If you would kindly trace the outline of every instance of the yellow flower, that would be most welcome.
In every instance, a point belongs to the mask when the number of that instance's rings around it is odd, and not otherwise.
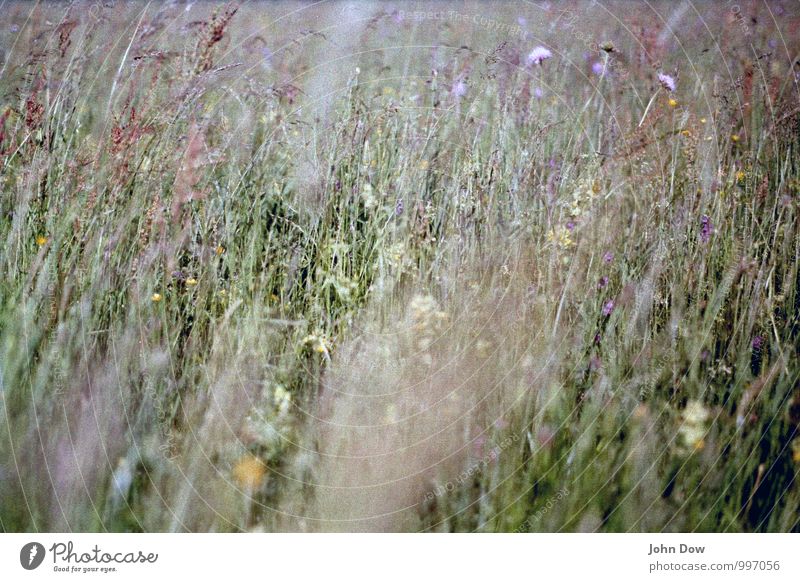
[[[191,277],[186,280],[186,285],[191,287],[196,286],[198,282],[196,278]]]
[[[734,141],[732,142],[737,143],[740,139],[740,137],[738,135],[734,134],[732,135],[731,136],[731,141]]]
[[[794,462],[800,464],[800,438],[795,438],[792,442],[792,457]]]
[[[683,413],[683,417],[686,423],[696,425],[705,423],[710,415],[709,411],[704,407],[702,403],[696,400],[689,400]]]
[[[234,478],[241,487],[251,492],[259,488],[263,483],[266,472],[266,467],[259,459],[252,455],[248,455],[237,462],[233,469],[232,473]]]
[[[48,240],[47,237],[43,236],[44,235],[40,235],[36,237],[36,243],[38,246],[42,246],[46,244]]]
[[[702,117],[704,118],[700,118],[700,123],[702,124],[706,124],[707,121],[706,118]]]
[[[710,412],[701,402],[694,400],[690,400],[682,414],[682,421],[678,429],[678,433],[681,438],[681,444],[690,450],[701,451],[705,446],[706,424],[710,416]]]
[[[304,345],[310,345],[312,350],[329,358],[329,353],[328,342],[325,337],[320,334],[313,333],[303,338],[301,343]]]
[[[671,98],[670,98],[668,102],[668,105],[672,108],[673,108],[677,107],[678,103],[675,99]]]
[[[225,248],[221,245],[220,245],[216,247],[216,253],[217,255],[221,255],[225,252]]]
[[[691,132],[688,130],[684,130],[680,133],[684,136],[691,136]]]
[[[569,248],[575,244],[570,237],[570,231],[565,227],[559,227],[548,232],[547,237],[548,242],[553,243],[563,249]]]
[[[153,294],[151,297],[152,301],[158,303],[156,302],[160,302],[163,298],[161,294],[159,293],[153,293]]]
[[[743,181],[745,179],[746,175],[746,174],[744,171],[740,170],[736,173],[736,180],[739,182]]]

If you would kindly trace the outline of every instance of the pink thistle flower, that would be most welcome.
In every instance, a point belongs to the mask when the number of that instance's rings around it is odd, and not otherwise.
[[[527,58],[528,65],[541,65],[543,61],[550,59],[553,56],[550,50],[542,46],[537,46],[530,52]]]
[[[675,91],[676,87],[675,79],[671,76],[663,73],[658,73],[658,79],[662,86],[667,90],[671,92]]]

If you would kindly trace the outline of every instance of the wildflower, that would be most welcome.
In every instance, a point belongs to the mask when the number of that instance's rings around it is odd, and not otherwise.
[[[547,237],[548,242],[552,243],[563,249],[567,249],[571,247],[575,244],[570,235],[570,230],[565,227],[559,227],[548,232]]]
[[[676,84],[675,80],[672,76],[662,73],[658,73],[658,79],[661,84],[667,91],[672,92],[676,90]]]
[[[800,438],[795,438],[792,442],[791,451],[792,449],[792,458],[794,462],[800,464]]]
[[[186,285],[190,287],[196,286],[198,282],[196,278],[191,277],[186,280]]]
[[[704,441],[706,430],[706,423],[710,415],[708,410],[698,401],[694,400],[690,400],[682,414],[682,421],[677,433],[681,439],[681,445],[691,450],[701,450],[705,445]]]
[[[730,139],[731,139],[732,142],[737,143],[739,142],[740,138],[737,134],[733,134]]]
[[[604,76],[605,74],[605,68],[604,64],[598,61],[592,65],[592,71],[595,75],[600,76]]]
[[[614,301],[612,300],[608,300],[604,305],[602,311],[603,316],[608,316],[613,312],[615,305]]]
[[[691,135],[691,131],[687,130],[682,130],[680,134],[686,137],[692,136]]]
[[[600,46],[601,50],[602,50],[608,53],[612,53],[615,52],[615,48],[612,42],[610,41],[604,41]]]
[[[291,395],[282,385],[278,384],[274,390],[273,399],[279,414],[279,415],[284,416],[287,414],[291,406]]]
[[[455,82],[451,88],[451,92],[456,98],[460,98],[467,94],[467,84],[462,80],[458,80],[460,81]]]
[[[706,215],[702,215],[700,220],[701,224],[700,238],[703,243],[707,243],[709,240],[714,230],[709,217]]]
[[[700,118],[700,123],[702,124],[706,124],[707,120],[704,116],[703,118]]]
[[[253,455],[249,455],[238,461],[234,467],[232,472],[234,478],[240,486],[250,492],[251,492],[261,487],[266,473],[266,469],[263,463]]]
[[[160,302],[163,298],[163,296],[159,293],[153,293],[151,297],[151,300],[155,303]]]
[[[47,237],[43,236],[44,235],[40,235],[36,237],[36,244],[41,247],[41,246],[45,245],[48,241]]]
[[[534,97],[537,99],[541,99],[543,96],[543,92],[541,88],[537,87],[534,90]]]
[[[609,281],[609,277],[607,276],[602,276],[599,281],[597,285],[598,290],[599,289],[603,289],[607,286]]]
[[[677,107],[678,103],[675,99],[671,98],[670,98],[668,102],[668,105],[672,108],[673,108]]]
[[[741,182],[745,180],[746,174],[744,171],[740,170],[736,172],[736,182]]]
[[[373,188],[371,184],[367,182],[364,185],[361,192],[361,197],[364,203],[364,207],[368,210],[370,210],[378,205],[378,201],[376,197],[373,192]]]
[[[223,254],[225,252],[225,248],[221,245],[218,245],[215,251],[218,256]]]
[[[318,353],[328,353],[328,349],[323,338],[319,338],[315,346],[314,345],[314,350]]]
[[[304,345],[310,346],[313,351],[321,354],[328,358],[329,358],[328,340],[321,334],[317,333],[313,333],[306,336],[301,342]]]
[[[604,253],[603,257],[603,261],[606,263],[611,263],[614,258],[614,254],[610,251],[608,251]]]
[[[552,52],[546,48],[542,46],[537,46],[530,52],[527,58],[528,65],[536,64],[537,65],[541,65],[543,61],[547,60],[552,58]]]

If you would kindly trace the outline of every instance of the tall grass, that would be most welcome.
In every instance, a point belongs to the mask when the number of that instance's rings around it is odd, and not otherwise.
[[[7,4],[3,14],[0,131],[0,529],[7,531],[307,531],[338,530],[515,531],[798,531],[800,446],[800,327],[798,199],[800,192],[800,108],[796,71],[800,18],[795,6],[753,3],[736,14],[723,5],[698,8],[670,33],[671,4],[503,8],[489,13],[484,4],[440,4],[431,18],[432,4],[286,4]],[[525,57],[539,43],[551,48],[554,58],[532,65]],[[659,85],[662,70],[678,78],[674,93]]]

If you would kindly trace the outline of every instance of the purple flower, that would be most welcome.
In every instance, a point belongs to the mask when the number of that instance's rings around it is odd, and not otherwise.
[[[609,280],[608,276],[602,276],[599,281],[597,285],[597,289],[602,289],[606,287],[609,281]]]
[[[598,61],[592,65],[592,71],[595,75],[600,76],[604,76],[605,72],[605,68],[604,64]]]
[[[530,52],[527,58],[528,65],[541,65],[543,61],[552,58],[552,52],[546,48],[542,46],[537,46]]]
[[[396,203],[395,210],[395,215],[398,216],[402,215],[402,214],[404,210],[404,206],[403,199],[399,198]]]
[[[571,221],[566,224],[567,231],[573,231],[575,227],[575,223]]]
[[[758,352],[762,349],[763,345],[764,339],[762,336],[758,335],[753,338],[752,342],[752,346],[753,350]]]
[[[610,251],[608,251],[604,253],[603,257],[603,261],[606,263],[611,263],[614,258],[614,254]]]
[[[602,310],[602,314],[605,316],[609,316],[612,312],[614,310],[615,304],[613,300],[608,300],[604,305]]]
[[[707,243],[709,240],[714,230],[713,226],[711,223],[710,218],[706,215],[702,215],[700,220],[701,224],[700,238],[703,243]]]
[[[658,79],[662,86],[667,90],[671,92],[675,91],[676,87],[675,79],[671,76],[663,73],[658,73]]]
[[[542,89],[538,87],[534,89],[534,97],[537,99],[541,99],[543,96],[543,91],[541,90]]]
[[[467,92],[467,86],[465,82],[460,80],[453,84],[452,89],[451,87],[451,92],[455,97],[460,98],[464,96]]]

